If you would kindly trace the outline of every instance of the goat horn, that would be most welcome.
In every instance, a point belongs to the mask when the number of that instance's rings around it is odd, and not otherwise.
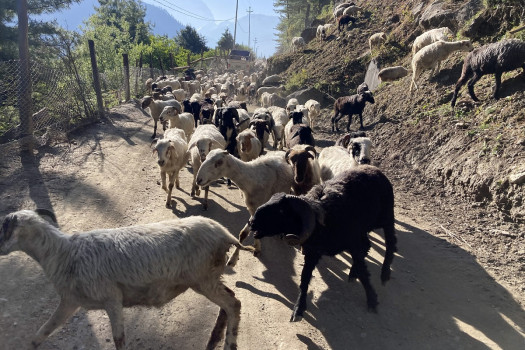
[[[292,210],[297,214],[301,221],[301,232],[299,236],[292,234],[288,234],[284,237],[287,242],[292,245],[300,243],[301,244],[309,238],[315,228],[316,224],[316,215],[310,204],[304,198],[292,195],[286,195],[283,199],[288,201]]]
[[[313,151],[314,155],[314,157],[313,157],[314,159],[316,155],[317,157],[317,152],[315,148],[312,146],[307,146],[306,148],[305,146],[305,152],[306,150],[308,152]]]

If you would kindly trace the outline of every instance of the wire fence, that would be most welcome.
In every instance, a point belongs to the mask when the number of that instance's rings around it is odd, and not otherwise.
[[[42,136],[46,131],[67,132],[79,125],[94,118],[95,110],[92,93],[88,82],[80,79],[66,70],[42,65],[36,62],[31,62],[30,71],[31,87],[31,96],[33,115],[33,126],[36,136]],[[0,62],[0,143],[8,142],[19,138],[21,132],[20,128],[18,92],[26,82],[20,81],[21,71],[20,61],[16,60]]]

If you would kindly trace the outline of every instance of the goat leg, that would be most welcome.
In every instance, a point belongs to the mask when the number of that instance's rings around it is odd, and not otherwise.
[[[291,317],[290,322],[294,322],[298,320],[298,317],[303,316],[304,311],[307,309],[306,299],[309,285],[312,275],[314,269],[321,257],[320,255],[316,254],[308,254],[308,252],[305,256],[305,262],[301,273],[300,292],[297,300],[294,306],[293,312]]]
[[[479,100],[476,96],[474,92],[474,86],[476,83],[482,76],[480,73],[476,72],[474,72],[474,75],[467,85],[468,87],[468,91],[471,97],[475,102],[479,102]]]
[[[494,99],[499,99],[499,91],[501,84],[501,77],[502,73],[500,72],[496,72],[495,75],[495,85],[494,89],[493,94]]]
[[[105,304],[105,309],[109,317],[112,329],[112,333],[115,346],[117,350],[126,349],[125,342],[124,324],[123,311],[123,306],[121,301],[112,301]]]
[[[79,309],[79,305],[70,301],[66,299],[62,298],[57,308],[53,314],[49,319],[38,331],[34,337],[31,344],[32,344],[33,348],[37,348],[55,329],[61,325],[74,313]]]

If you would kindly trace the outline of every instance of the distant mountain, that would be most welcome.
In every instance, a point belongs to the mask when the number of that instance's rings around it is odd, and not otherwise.
[[[83,0],[85,1],[71,5],[69,9],[65,9],[59,12],[37,16],[31,19],[34,19],[44,21],[49,21],[56,20],[59,25],[69,30],[79,31],[81,26],[85,20],[95,13],[95,7],[99,7],[99,2],[96,0]],[[146,12],[145,21],[150,23],[152,27],[152,32],[157,35],[166,35],[169,37],[173,37],[184,25],[173,17],[165,10],[159,7],[144,2],[142,3],[146,8]]]
[[[252,14],[250,20],[247,15],[238,19],[236,42],[254,48],[254,39],[257,38],[257,53],[260,57],[264,56],[269,57],[275,53],[276,43],[274,42],[277,32],[276,28],[279,22],[279,17],[257,14]],[[234,36],[234,21],[228,21],[215,24],[211,23],[203,26],[197,29],[200,34],[204,36],[209,47],[215,47],[218,41],[227,27]],[[250,27],[250,43],[248,43],[248,33]]]

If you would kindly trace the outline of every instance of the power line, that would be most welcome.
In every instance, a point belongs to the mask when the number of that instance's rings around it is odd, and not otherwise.
[[[171,9],[171,10],[189,17],[200,20],[205,21],[216,22],[229,21],[233,19],[234,18],[224,19],[212,19],[195,14],[184,9],[165,0],[152,0],[155,2],[159,5],[163,7]],[[177,9],[173,7],[177,7],[179,9]]]

